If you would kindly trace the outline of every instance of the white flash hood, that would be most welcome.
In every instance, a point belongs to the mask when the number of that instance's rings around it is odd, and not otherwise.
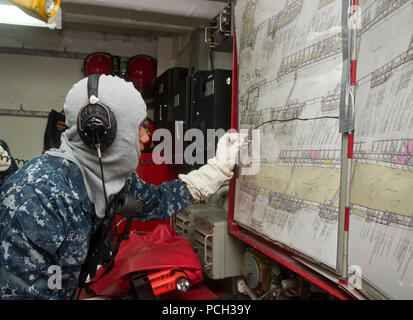
[[[109,202],[123,187],[127,179],[137,168],[140,154],[139,143],[139,127],[147,115],[146,106],[139,92],[134,88],[133,84],[118,77],[101,75],[99,80],[98,97],[100,102],[111,109],[117,120],[117,133],[113,142],[102,154],[102,160],[105,184]],[[82,172],[87,191],[88,197],[95,207],[96,214],[100,219],[105,217],[105,202],[97,151],[88,147],[80,138],[77,131],[77,119],[80,109],[88,103],[88,96],[87,87],[88,79],[84,78],[75,84],[68,93],[64,105],[67,130],[61,135],[61,145],[59,149],[53,149],[46,153],[67,159],[77,164]]]

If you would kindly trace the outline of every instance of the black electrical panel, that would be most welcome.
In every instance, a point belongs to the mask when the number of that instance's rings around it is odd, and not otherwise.
[[[168,119],[170,119],[169,126],[167,127],[172,127],[171,130],[173,141],[174,163],[180,164],[184,164],[184,151],[189,142],[184,141],[184,136],[186,131],[191,128],[190,119],[191,111],[190,113],[191,102],[191,78],[188,77],[178,82],[178,84],[172,88],[170,100],[168,104]]]
[[[155,117],[154,121],[157,128],[168,128],[173,121],[171,109],[171,105],[173,93],[173,89],[181,82],[179,81],[186,79],[188,74],[188,68],[171,68],[166,71],[162,74],[156,79],[154,88],[155,110]]]
[[[204,139],[203,149],[204,153],[204,158],[202,163],[191,164],[190,167],[199,167],[215,154],[215,150],[217,139],[208,142],[208,128],[216,131],[222,128],[221,132],[226,132],[230,129],[231,107],[232,83],[232,70],[227,70],[217,69],[209,71],[200,71],[188,76],[188,69],[182,68],[171,68],[157,78],[154,88],[155,103],[155,122],[156,128],[164,128],[170,131],[172,138],[172,159],[174,164],[182,164],[186,163],[184,156],[185,149],[196,141],[185,141],[185,133],[190,129],[201,129]],[[199,156],[195,158],[199,161]]]
[[[183,79],[177,83],[177,85],[172,88],[170,100],[168,104],[169,106],[168,118],[172,121],[183,121],[185,126],[189,129],[190,123],[190,97],[191,99],[190,90],[190,77],[186,77],[188,78]]]
[[[222,128],[225,132],[230,129],[231,113],[232,79],[232,70],[215,69],[210,71],[197,71],[191,78],[191,107],[190,124],[191,128],[198,128],[204,133],[204,164],[210,158],[215,155],[216,142],[209,141],[209,146],[207,143],[207,130],[212,129],[217,130]]]

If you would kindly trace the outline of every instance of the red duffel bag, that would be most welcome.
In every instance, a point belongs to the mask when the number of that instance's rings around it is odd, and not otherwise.
[[[130,233],[128,240],[122,242],[114,261],[114,268],[100,279],[99,279],[104,270],[101,267],[92,281],[98,279],[90,288],[97,295],[116,297],[124,296],[131,290],[130,277],[134,273],[144,271],[155,271],[173,268],[178,268],[182,270],[190,280],[192,285],[202,281],[202,273],[200,264],[194,251],[191,245],[187,239],[176,234],[173,228],[165,224],[158,224],[152,232],[144,235],[140,235],[135,233]]]

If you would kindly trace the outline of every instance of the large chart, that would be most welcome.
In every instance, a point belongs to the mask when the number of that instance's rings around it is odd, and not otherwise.
[[[355,111],[354,150],[354,158],[352,167],[351,210],[349,234],[349,264],[358,266],[364,279],[390,298],[403,299],[413,299],[413,128],[413,9],[412,2],[407,0],[381,1],[361,1],[361,28],[358,32],[358,63]]]
[[[237,42],[239,85],[238,100],[240,129],[259,129],[261,137],[260,154],[260,171],[255,175],[240,175],[237,180],[234,218],[237,223],[267,238],[290,248],[332,268],[336,268],[337,258],[338,214],[340,183],[341,151],[341,135],[339,131],[339,113],[343,63],[342,46],[342,2],[338,0],[237,0],[234,7]]]

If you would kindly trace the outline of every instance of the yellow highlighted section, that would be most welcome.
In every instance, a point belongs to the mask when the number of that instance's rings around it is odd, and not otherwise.
[[[261,166],[258,174],[256,177],[255,182],[258,187],[269,190],[279,193],[284,193],[289,181],[292,172],[293,166]]]
[[[313,167],[305,166],[298,166],[294,168],[290,166],[284,166],[264,167],[262,166],[256,178],[255,182],[258,187],[270,190],[274,192],[290,195],[294,192],[297,199],[306,200],[323,203],[327,200],[332,200],[336,194],[334,206],[338,206],[338,194],[340,179],[340,168]]]
[[[391,212],[403,215],[410,216],[413,214],[413,172],[370,164],[358,164],[355,165],[355,172],[350,201],[351,203],[378,210]]]

